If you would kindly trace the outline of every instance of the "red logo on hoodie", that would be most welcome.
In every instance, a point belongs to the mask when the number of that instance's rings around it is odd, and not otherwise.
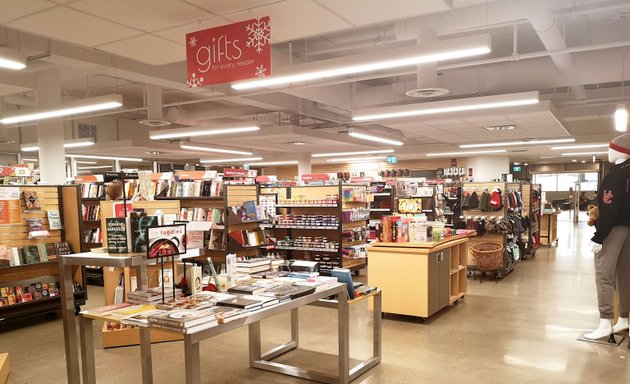
[[[612,204],[613,201],[613,197],[612,190],[605,190],[603,196],[603,202],[608,205]]]

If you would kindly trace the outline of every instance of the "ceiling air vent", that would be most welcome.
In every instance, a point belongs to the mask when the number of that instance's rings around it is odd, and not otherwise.
[[[445,95],[449,93],[449,89],[439,88],[419,88],[413,89],[405,92],[406,96],[417,98],[432,98],[441,96]]]
[[[493,132],[502,131],[510,131],[516,129],[516,126],[514,125],[499,125],[495,126],[489,126],[483,127],[485,130]]]
[[[150,127],[154,128],[167,126],[172,124],[171,123],[171,122],[165,120],[153,119],[146,119],[148,120],[143,120],[139,121],[139,124]]]

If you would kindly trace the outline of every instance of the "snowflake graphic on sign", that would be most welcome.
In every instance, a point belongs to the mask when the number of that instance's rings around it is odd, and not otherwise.
[[[190,47],[196,47],[197,43],[197,38],[193,36],[193,37],[190,38],[189,43]]]
[[[246,43],[246,47],[254,47],[258,53],[261,53],[264,46],[270,43],[270,23],[265,21],[261,19],[257,19],[252,23],[247,25],[246,30],[248,35],[248,39]]]
[[[202,77],[197,77],[196,73],[192,73],[191,78],[187,80],[187,86],[190,87],[198,87],[202,85],[203,85],[204,78]]]
[[[267,68],[264,67],[264,65],[261,65],[256,67],[255,76],[259,78],[267,77],[266,76]]]

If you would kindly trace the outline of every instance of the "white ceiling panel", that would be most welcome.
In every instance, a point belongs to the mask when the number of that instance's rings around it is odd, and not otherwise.
[[[445,1],[441,0],[398,0],[394,1],[372,0],[314,0],[355,25],[362,25],[428,14],[450,10]]]
[[[151,35],[145,35],[112,43],[99,46],[99,49],[109,52],[132,59],[154,65],[161,65],[185,60],[185,46],[182,44],[177,44],[169,40]]]
[[[0,0],[0,22],[4,22],[28,15],[32,13],[46,9],[54,6],[55,5],[44,0],[32,0],[24,1],[4,0]]]
[[[97,45],[119,40],[140,34],[138,31],[118,25],[114,23],[70,9],[62,7],[56,7],[8,23],[8,25],[15,28],[44,36],[69,42],[89,47],[93,47]]]
[[[171,0],[109,0],[105,1],[101,0],[82,0],[75,3],[71,3],[69,6],[96,16],[101,17],[134,28],[149,32],[179,25],[208,17],[209,13],[183,2]]]
[[[276,3],[266,6],[255,8],[250,11],[244,11],[226,15],[226,17],[233,21],[241,21],[253,18],[260,18],[266,16],[270,16],[271,28],[271,39],[276,42],[287,41],[325,33],[351,27],[351,25],[323,7],[308,0],[289,0],[282,2]]]
[[[180,44],[185,43],[185,34],[207,29],[231,23],[231,20],[218,16],[191,23],[185,25],[156,32],[154,34],[165,38]]]
[[[260,6],[280,2],[277,0],[204,0],[188,0],[189,3],[194,4],[218,15],[223,15],[249,9]]]

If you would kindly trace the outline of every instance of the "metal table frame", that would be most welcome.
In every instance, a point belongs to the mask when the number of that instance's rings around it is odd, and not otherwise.
[[[351,368],[349,358],[349,304],[359,300],[347,301],[324,300],[333,295],[346,296],[346,284],[339,283],[306,296],[289,301],[254,312],[248,316],[199,332],[184,336],[186,384],[201,384],[199,342],[212,337],[247,325],[249,329],[249,363],[250,367],[266,370],[321,382],[347,384],[381,362],[381,315],[382,307],[380,290],[370,296],[374,298],[373,326],[373,356]],[[79,352],[77,340],[72,288],[72,265],[98,265],[106,267],[134,267],[144,290],[148,286],[146,266],[155,261],[139,256],[111,256],[104,254],[86,253],[62,256],[59,259],[62,294],[62,308],[67,370],[69,384],[96,384],[93,332],[93,318],[83,315],[78,316],[79,324],[81,352],[81,372],[79,368]],[[312,305],[338,309],[338,369],[337,376],[272,362],[273,359],[299,347],[299,306]],[[261,340],[260,321],[264,319],[291,310],[291,341],[264,353],[261,350]],[[142,384],[149,384],[153,382],[150,327],[140,328]]]
[[[77,342],[76,324],[77,320],[75,316],[72,267],[79,266],[93,265],[107,267],[135,267],[140,287],[145,290],[148,286],[146,266],[155,262],[154,260],[149,260],[142,254],[135,254],[111,256],[105,253],[101,254],[89,252],[58,256],[60,279],[62,312],[68,384],[81,384],[81,372],[79,368],[79,350]],[[93,331],[92,320],[83,316],[79,316],[82,373],[83,383],[95,383],[94,364]],[[145,355],[151,351],[145,351],[142,347],[143,373],[143,382],[148,384],[152,381],[150,368],[145,372]],[[141,339],[150,339],[149,330],[141,331]],[[150,376],[144,379],[145,374]],[[150,365],[150,355],[148,361]]]

